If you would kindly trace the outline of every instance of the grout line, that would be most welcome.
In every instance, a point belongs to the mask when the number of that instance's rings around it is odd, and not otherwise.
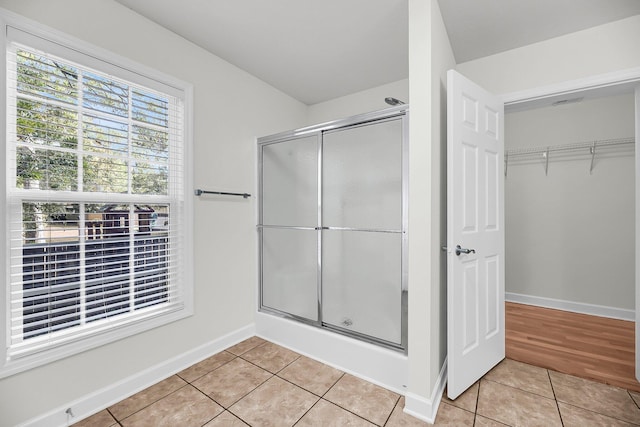
[[[314,404],[306,411],[300,416],[298,420],[297,420],[293,423],[292,427],[298,424],[314,407],[320,402],[321,398],[318,398]],[[316,396],[318,395],[313,394]]]
[[[119,421],[115,416],[109,409],[109,407],[105,408],[105,409],[118,424],[119,424]]]
[[[329,391],[330,390],[335,387],[338,383],[346,374],[345,372],[339,371],[342,372],[342,373],[334,383],[330,385],[328,389],[323,393],[321,397],[325,397]]]
[[[114,415],[114,417],[118,423],[125,420],[157,403],[165,398],[187,386],[192,385],[181,378],[174,374],[176,376],[186,383],[170,392],[162,396],[141,408],[126,416],[121,419],[117,419]],[[120,403],[128,399],[129,399],[137,394],[142,392],[160,383],[165,379],[154,384],[146,389],[144,389],[137,393],[116,403]]]
[[[364,420],[369,423],[380,427],[380,425],[375,423],[375,422],[360,415],[356,413],[351,410],[344,407],[339,404],[323,398],[319,399],[322,400],[328,403],[329,404],[336,406],[336,407],[358,417],[359,418]]]
[[[234,352],[229,351],[229,349],[238,345],[254,337],[250,337],[246,340],[240,342],[234,345],[223,350],[228,352],[238,357],[251,351],[259,347],[264,345],[271,341],[269,341],[262,339],[264,341],[246,350],[240,354],[232,353]]]
[[[553,398],[548,397],[543,395],[514,386],[507,384],[505,384],[499,381],[483,378],[482,377],[483,380],[495,383],[496,384],[516,390],[518,390],[531,395],[545,399],[550,400],[555,400],[555,397]]]
[[[615,416],[604,414],[600,412],[596,412],[592,410],[573,404],[565,402],[563,402],[565,405],[594,414],[598,415],[598,416],[607,418],[613,420],[633,425],[640,425],[630,421],[626,420],[624,420]]]
[[[274,376],[277,376],[277,373],[281,372],[284,368],[280,369],[276,372],[275,373],[264,367],[259,365],[256,363],[249,360],[245,359],[240,356],[237,357],[248,363],[256,367],[265,371]],[[294,361],[298,359],[297,357]],[[289,364],[290,364],[294,362],[290,362]],[[287,367],[288,365],[284,366]]]
[[[475,426],[478,414],[479,402],[480,393],[481,389],[482,378],[481,377],[478,381],[478,389],[477,393],[476,398],[474,409],[474,416],[473,425]]]
[[[294,353],[298,355],[298,356],[275,373],[273,374],[276,375],[281,372],[289,366],[293,364],[294,362],[298,361],[301,357],[301,355],[297,353]]]
[[[190,381],[176,373],[175,375],[177,376],[189,384],[194,384],[192,383],[196,381],[222,367],[239,357],[233,354],[234,353],[226,352],[233,356],[232,358],[213,369]],[[222,353],[227,351],[225,350],[217,353],[211,356],[184,369],[180,373],[198,364],[203,362],[208,359]]]
[[[556,395],[555,390],[549,369],[546,369],[547,375],[549,380],[556,405],[556,406],[559,416],[562,426],[564,426],[564,422],[563,420],[561,411],[559,407],[559,403]]]
[[[295,383],[292,381],[277,374],[273,375],[284,381],[299,388],[303,389],[303,390],[308,392],[319,398],[322,398],[339,380],[344,374],[343,372],[342,374],[333,384],[329,386],[325,392],[321,395],[318,394],[310,390],[299,384]],[[282,370],[278,372],[282,372]]]
[[[268,381],[272,379],[275,375],[270,373],[271,372],[264,370],[267,372],[272,375],[270,377],[249,391],[234,401],[227,407],[224,408],[228,410],[238,402],[243,399],[256,390],[266,383]],[[240,418],[239,415],[238,418]]]
[[[403,396],[399,395],[391,411],[387,417],[385,421],[382,425],[385,426],[389,421],[393,413],[397,407],[402,397]]]
[[[325,392],[321,397],[324,398],[324,397],[346,374],[345,372],[339,371],[343,373],[342,374]]]
[[[640,404],[634,399],[632,393],[631,395],[631,390],[628,390],[627,388],[627,392],[629,396],[637,407],[640,409]]]

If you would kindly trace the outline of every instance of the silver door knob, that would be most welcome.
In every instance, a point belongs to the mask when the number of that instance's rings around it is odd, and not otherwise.
[[[458,256],[463,253],[466,254],[472,253],[476,253],[477,252],[473,249],[469,249],[463,248],[459,245],[457,245],[455,251],[456,255]]]

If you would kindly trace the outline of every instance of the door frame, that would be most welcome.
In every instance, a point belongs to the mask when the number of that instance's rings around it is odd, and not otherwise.
[[[636,140],[635,159],[635,196],[636,200],[635,223],[636,227],[635,236],[635,298],[636,346],[635,350],[636,372],[636,379],[640,380],[640,149],[638,149],[638,141],[640,137],[640,67],[637,67],[588,77],[530,89],[498,95],[503,101],[505,109],[505,122],[506,120],[506,113],[524,110],[548,105],[559,100],[583,95],[586,98],[617,95],[627,93],[635,93],[635,136]]]

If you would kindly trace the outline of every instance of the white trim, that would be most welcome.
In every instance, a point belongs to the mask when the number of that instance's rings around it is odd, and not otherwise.
[[[445,359],[439,375],[432,392],[430,399],[426,399],[420,395],[410,392],[406,394],[404,412],[407,414],[431,424],[435,423],[437,413],[444,391],[447,381],[447,359]]]
[[[191,86],[191,84],[153,68],[137,62],[124,56],[122,56],[111,51],[70,35],[62,31],[53,28],[8,10],[0,7],[0,15],[3,27],[2,32],[2,38],[6,41],[7,36],[6,31],[7,26],[13,27],[37,37],[53,41],[65,47],[70,48],[89,57],[103,61],[120,68],[128,72],[152,79],[181,91],[187,86]]]
[[[17,427],[39,427],[66,426],[80,421],[134,394],[223,350],[254,335],[256,325],[250,324],[210,342],[181,354],[136,374],[121,380],[81,398],[63,405],[42,415],[22,423]],[[75,416],[69,419],[66,412],[69,407]]]
[[[507,110],[512,111],[516,111],[522,108],[529,108],[541,101],[545,101],[548,104],[552,98],[563,97],[574,94],[586,92],[602,93],[626,91],[627,93],[632,91],[634,87],[640,84],[640,67],[637,67],[588,77],[535,88],[522,91],[508,93],[501,95],[503,101]]]
[[[640,382],[640,267],[640,180],[640,150],[636,149],[635,152],[635,267],[635,315],[633,319],[635,322],[635,377]],[[635,88],[635,109],[634,113],[635,121],[635,133],[636,141],[640,141],[640,85]]]
[[[4,284],[4,289],[0,289],[0,317],[0,345],[3,348],[0,351],[0,357],[6,356],[6,349],[8,346],[10,334],[6,326],[11,324],[11,316],[10,311],[6,309],[11,298],[9,288],[6,284],[10,283],[11,278],[10,273],[10,269],[5,267],[10,266],[10,251],[9,246],[10,226],[10,222],[5,220],[4,224],[0,225],[0,241],[3,242],[0,248],[0,282]],[[2,35],[0,35],[0,133],[6,141],[7,129],[7,89],[6,85],[7,77],[7,69],[6,64],[7,56],[6,41]],[[7,163],[7,151],[4,146],[0,151],[0,164],[3,170],[0,177],[0,217],[5,219],[9,217],[9,207],[6,202],[7,198],[7,186],[10,181],[9,177],[11,172],[5,166]],[[5,17],[0,13],[0,28],[5,28]],[[0,360],[0,372],[5,361]]]
[[[273,315],[257,312],[255,317],[256,321],[256,335],[323,363],[400,394],[405,395],[408,381],[408,359],[406,355],[398,351],[391,350],[319,328]]]
[[[635,310],[626,309],[569,301],[537,296],[512,293],[507,292],[505,295],[505,300],[511,302],[542,307],[561,310],[578,313],[630,321],[635,321]]]

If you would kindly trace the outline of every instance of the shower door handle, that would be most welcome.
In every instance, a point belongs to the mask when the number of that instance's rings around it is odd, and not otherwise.
[[[456,255],[458,256],[463,253],[466,254],[472,253],[476,253],[477,252],[473,249],[469,249],[463,248],[459,245],[457,245],[455,251]]]

